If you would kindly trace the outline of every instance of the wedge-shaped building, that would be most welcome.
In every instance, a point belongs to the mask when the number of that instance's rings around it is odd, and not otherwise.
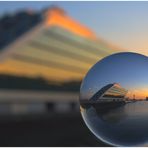
[[[52,7],[48,9],[40,12],[36,12],[28,10],[4,17],[0,19],[0,78],[1,82],[0,91],[0,102],[10,102],[13,104],[6,104],[3,108],[7,108],[12,112],[23,112],[29,110],[32,108],[38,111],[41,109],[42,112],[46,107],[51,105],[44,104],[48,102],[57,104],[63,102],[77,102],[79,94],[78,91],[72,92],[72,90],[79,90],[79,83],[85,75],[90,67],[99,60],[106,56],[116,52],[123,51],[120,49],[115,47],[98,37],[88,28],[72,18],[62,9],[56,7]],[[41,102],[36,104],[31,102]],[[0,109],[4,106],[0,104]],[[18,104],[23,102],[27,104]],[[39,89],[41,88],[49,88],[47,89]]]
[[[52,7],[48,9],[40,12],[29,11],[19,12],[13,15],[0,19],[0,26],[1,24],[0,33],[0,75],[4,75],[0,77],[0,78],[4,78],[4,86],[1,81],[0,94],[0,102],[10,101],[15,103],[15,107],[13,107],[18,109],[15,102],[46,102],[77,102],[79,94],[78,92],[80,82],[90,68],[99,60],[106,56],[123,50],[118,48],[117,48],[98,37],[89,28],[70,17],[65,11],[60,8]],[[14,76],[12,80],[16,79],[16,82],[12,82],[6,75]],[[38,91],[42,89],[35,89],[38,88],[45,88],[46,86],[50,89],[41,91]],[[18,77],[25,78],[22,82]],[[29,85],[29,90],[25,88]],[[29,77],[28,81],[24,80]],[[62,89],[55,89],[58,88],[63,87]],[[69,84],[65,84],[66,81]],[[76,89],[77,91],[71,91]],[[36,78],[38,80],[35,82]]]
[[[38,77],[42,77],[49,80],[55,81],[59,81],[78,80],[82,79],[90,67],[98,61],[104,57],[113,53],[121,51],[121,49],[116,48],[98,37],[88,28],[67,15],[64,10],[56,7],[52,7],[47,10],[40,13],[34,12],[29,12],[17,14],[16,21],[12,23],[6,23],[2,21],[4,25],[2,30],[6,30],[1,34],[1,41],[0,51],[1,49],[0,58],[0,74],[7,74],[19,76]],[[10,20],[6,22],[11,22]]]
[[[109,84],[100,89],[90,100],[90,101],[95,102],[99,102],[101,101],[106,102],[110,101],[108,102],[113,101],[124,101],[125,99],[125,97],[128,91],[125,89],[121,87],[122,86],[117,83],[112,83],[114,84]]]

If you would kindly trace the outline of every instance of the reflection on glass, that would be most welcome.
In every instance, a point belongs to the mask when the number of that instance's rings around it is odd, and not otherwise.
[[[81,85],[80,94],[80,108],[82,116],[85,122],[88,127],[96,137],[105,142],[111,145],[120,146],[130,146],[143,145],[148,144],[148,97],[148,59],[146,56],[134,53],[127,52],[125,53],[120,53],[114,54],[105,58],[94,65],[87,74],[83,81]]]

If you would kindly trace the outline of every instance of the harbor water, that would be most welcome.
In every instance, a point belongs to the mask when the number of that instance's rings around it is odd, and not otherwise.
[[[120,146],[142,146],[147,145],[148,141],[148,101],[137,101],[135,102],[127,103],[124,105],[115,108],[109,109],[104,108],[104,111],[99,111],[96,107],[92,106],[85,108],[81,107],[81,112],[85,122],[89,128],[98,138],[107,143],[111,145]]]

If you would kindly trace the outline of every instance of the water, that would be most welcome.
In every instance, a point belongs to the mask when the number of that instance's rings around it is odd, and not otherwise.
[[[94,107],[90,105],[89,107],[81,107],[81,111],[83,118],[85,122],[89,128],[97,137],[103,141],[112,145],[119,146],[133,146],[138,145],[142,146],[148,142],[148,101],[138,101],[136,102],[128,103],[124,105],[107,111],[105,110],[100,112]]]

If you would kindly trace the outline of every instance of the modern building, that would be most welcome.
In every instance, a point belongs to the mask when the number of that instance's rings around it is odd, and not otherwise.
[[[6,16],[0,19],[0,78],[5,80],[6,83],[1,83],[0,90],[0,103],[8,103],[13,110],[17,112],[23,108],[23,112],[26,110],[30,102],[34,107],[39,108],[39,104],[41,104],[41,111],[44,103],[48,103],[48,106],[52,106],[52,103],[58,104],[67,102],[69,103],[78,102],[79,94],[78,89],[79,91],[80,82],[87,72],[97,61],[110,54],[121,51],[123,50],[108,43],[99,37],[96,36],[94,32],[84,25],[70,17],[65,11],[57,7],[52,7],[48,9],[40,12],[36,12],[29,10]],[[12,79],[17,81],[15,82],[10,80],[9,76],[16,76]],[[36,88],[49,88],[45,90],[36,90]],[[21,102],[23,103],[23,107],[19,107]],[[29,85],[29,91],[25,88]],[[72,83],[78,81],[79,83]],[[76,91],[72,92],[72,90],[78,90]],[[23,81],[19,78],[23,78]]]
[[[101,109],[106,108],[108,109],[120,106],[120,105],[125,104],[126,99],[126,95],[128,91],[122,87],[121,86],[121,85],[117,83],[112,83],[114,84],[109,84],[103,87],[92,96],[89,100],[83,99],[80,100],[80,102],[81,106],[85,108],[86,107],[88,107],[92,105],[96,108]]]
[[[41,77],[47,80],[51,80],[55,82],[67,81],[76,80],[81,80],[85,75],[91,66],[104,57],[113,53],[118,52],[123,50],[108,43],[99,37],[96,36],[94,32],[84,25],[81,24],[69,16],[68,16],[66,12],[60,8],[52,7],[48,9],[41,12],[37,12],[29,11],[17,13],[16,15],[1,20],[2,27],[0,31],[2,40],[0,46],[0,74],[8,74],[18,76],[37,77]]]
[[[103,101],[107,102],[110,101],[108,102],[113,101],[124,101],[125,99],[125,97],[128,91],[120,86],[118,83],[112,83],[114,84],[109,84],[100,89],[97,93],[93,95],[93,96],[89,101],[95,102],[93,101],[98,102],[102,101],[105,102]]]

